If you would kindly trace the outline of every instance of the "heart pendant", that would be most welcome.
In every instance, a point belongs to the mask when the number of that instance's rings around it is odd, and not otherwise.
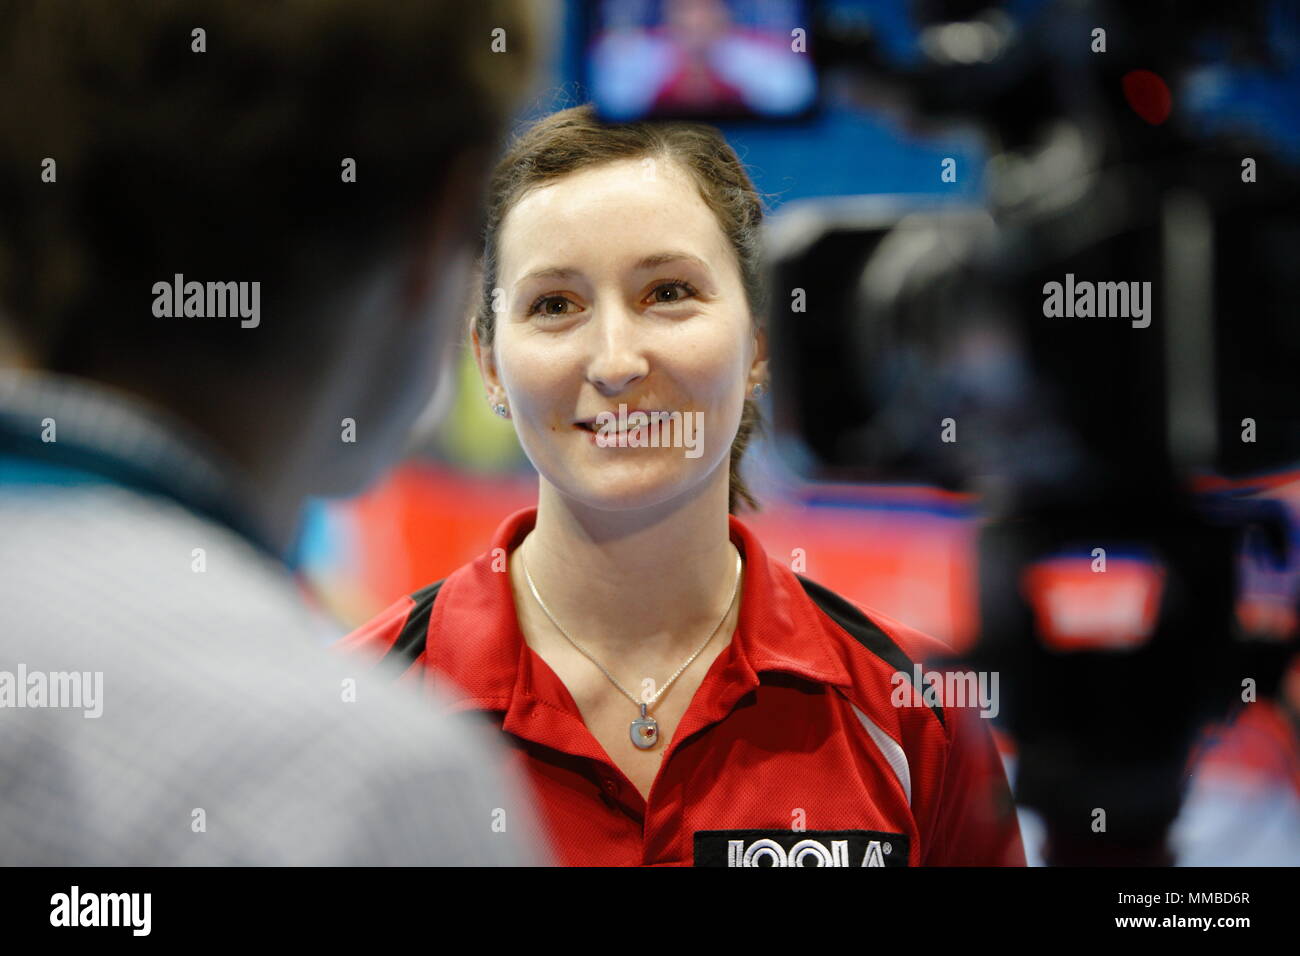
[[[638,749],[649,749],[655,746],[658,740],[658,728],[657,721],[652,717],[647,716],[647,705],[643,703],[641,707],[641,716],[630,723],[630,731],[631,740]]]

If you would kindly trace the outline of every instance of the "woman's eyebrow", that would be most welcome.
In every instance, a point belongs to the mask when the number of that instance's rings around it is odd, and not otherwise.
[[[570,267],[550,267],[532,271],[524,275],[516,281],[515,286],[517,287],[533,279],[548,278],[566,278],[580,274],[580,270]]]
[[[634,271],[643,271],[673,262],[684,261],[692,263],[704,271],[707,275],[711,275],[711,270],[703,259],[691,253],[680,251],[668,251],[650,255],[643,258],[634,265]]]
[[[703,259],[691,253],[682,251],[666,251],[645,256],[633,265],[633,271],[644,271],[674,262],[685,261],[695,265],[711,276],[711,270]],[[561,267],[557,266],[534,270],[521,277],[514,285],[518,286],[535,279],[562,279],[581,274],[581,270],[574,267]]]

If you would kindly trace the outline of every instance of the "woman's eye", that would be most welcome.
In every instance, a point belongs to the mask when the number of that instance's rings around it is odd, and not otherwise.
[[[539,314],[545,317],[550,316],[562,316],[568,314],[566,306],[574,304],[564,296],[549,295],[540,297],[530,306],[528,315]]]
[[[675,280],[658,285],[651,293],[652,304],[669,304],[681,301],[689,296],[694,296],[698,294],[690,284],[681,280]]]

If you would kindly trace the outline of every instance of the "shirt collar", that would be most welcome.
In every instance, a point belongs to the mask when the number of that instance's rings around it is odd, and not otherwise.
[[[511,514],[495,531],[488,551],[449,577],[434,604],[430,628],[434,633],[455,634],[455,640],[435,640],[428,649],[428,675],[455,707],[508,711],[504,730],[523,723],[541,691],[516,616],[506,557],[535,526],[537,508],[530,507]],[[844,663],[828,646],[816,611],[792,571],[771,560],[752,531],[735,516],[729,516],[730,536],[745,560],[738,627],[720,665],[725,686],[711,689],[717,692],[704,718],[720,719],[741,696],[758,685],[760,673],[775,671],[846,688],[852,683]],[[453,687],[438,682],[438,674],[450,677]],[[439,625],[453,614],[450,631]]]
[[[180,420],[121,391],[82,379],[41,371],[0,369],[0,455],[93,477],[173,499],[190,510],[230,527],[283,562],[289,558],[272,547],[249,504],[256,499],[231,462]]]

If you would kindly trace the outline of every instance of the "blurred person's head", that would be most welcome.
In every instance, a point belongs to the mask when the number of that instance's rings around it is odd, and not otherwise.
[[[726,34],[731,25],[731,13],[724,0],[666,0],[664,18],[669,31],[682,46],[692,53],[701,53]]]
[[[544,481],[568,499],[603,512],[651,507],[720,486],[730,511],[755,502],[740,474],[740,463],[760,417],[752,386],[767,383],[760,235],[762,203],[739,159],[717,130],[697,123],[599,125],[589,104],[555,113],[522,133],[498,164],[489,187],[480,301],[474,317],[473,342],[491,402],[507,405],[523,448]],[[620,407],[703,416],[702,446],[696,458],[679,447],[600,448],[591,436],[591,419]]]
[[[394,457],[435,386],[441,351],[459,323],[481,217],[481,187],[499,136],[534,72],[540,41],[539,5],[530,0],[373,4],[344,0],[280,0],[255,4],[205,0],[88,0],[76,3],[0,0],[0,323],[11,363],[88,378],[126,390],[189,421],[287,505],[300,495],[354,492]],[[156,314],[170,307],[154,290],[179,274],[191,283],[260,283],[258,318]],[[355,421],[355,443],[341,440],[343,418]]]

